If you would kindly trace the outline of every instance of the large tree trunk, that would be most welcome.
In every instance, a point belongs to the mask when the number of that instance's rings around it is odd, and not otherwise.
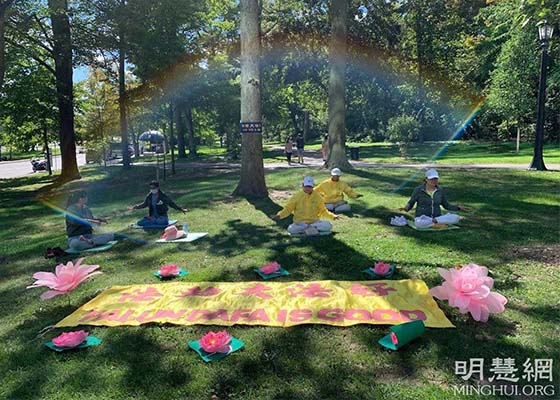
[[[292,122],[293,128],[293,136],[295,137],[299,134],[298,119],[297,110],[294,104],[291,103],[287,105],[290,113],[290,117]]]
[[[347,45],[346,37],[347,31],[346,20],[348,4],[348,0],[332,0],[330,13],[332,30],[329,53],[330,68],[328,113],[329,117],[328,136],[329,134],[329,157],[327,163],[329,168],[337,167],[344,169],[348,169],[353,168],[346,158],[346,132],[345,119],[346,115],[345,92],[345,76]]]
[[[2,88],[6,69],[5,60],[5,20],[8,9],[13,2],[13,0],[5,0],[0,2],[0,89]]]
[[[418,121],[423,125],[424,117],[423,105],[424,101],[424,73],[425,57],[424,50],[425,40],[423,32],[423,26],[424,22],[422,6],[419,2],[415,4],[416,12],[414,23],[416,51],[417,73],[417,100],[419,109],[417,115]],[[423,128],[421,128],[418,135],[418,142],[423,144],[424,140]]]
[[[79,172],[77,164],[74,124],[73,93],[73,78],[71,37],[67,0],[48,0],[52,29],[53,33],[56,87],[57,91],[57,99],[59,110],[59,134],[61,154],[61,174],[59,178],[60,181],[68,181],[81,178]]]
[[[185,145],[185,137],[186,127],[185,122],[182,116],[183,105],[181,102],[177,102],[176,105],[175,115],[177,130],[178,158],[186,158]]]
[[[197,158],[197,149],[194,131],[192,111],[192,107],[189,106],[185,109],[188,137],[189,157],[193,158]]]
[[[126,100],[125,66],[124,36],[121,28],[121,31],[119,37],[119,61],[118,70],[119,92],[119,111],[120,125],[122,149],[123,166],[125,169],[130,168],[130,155],[128,149],[129,145],[128,132]]]
[[[309,111],[305,110],[304,113],[303,130],[303,134],[304,140],[306,143],[309,142],[310,138],[310,118]]]
[[[170,101],[168,110],[169,114],[169,119],[170,127],[169,131],[170,135],[170,139],[171,161],[171,172],[173,176],[176,172],[175,168],[174,145],[175,144],[174,137],[174,125],[173,127],[174,116],[173,103]]]
[[[260,28],[260,17],[261,11],[257,0],[240,0],[241,17],[240,24],[241,48],[241,122],[253,122],[262,123],[260,88],[261,83],[260,70],[261,35]],[[262,140],[262,133],[242,133],[242,156],[240,180],[233,194],[248,197],[264,197],[268,196],[264,175]]]

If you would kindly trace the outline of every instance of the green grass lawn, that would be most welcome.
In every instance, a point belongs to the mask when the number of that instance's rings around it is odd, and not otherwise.
[[[314,240],[292,240],[286,235],[287,219],[275,224],[267,216],[278,211],[288,192],[297,190],[302,176],[308,172],[321,181],[328,173],[314,169],[281,170],[266,173],[271,199],[252,201],[229,197],[238,180],[237,172],[184,170],[161,185],[178,203],[193,210],[187,216],[191,231],[208,231],[209,236],[191,244],[162,246],[120,242],[110,251],[86,257],[87,264],[100,264],[104,273],[87,281],[69,295],[42,302],[39,297],[43,289],[25,290],[35,272],[55,269],[56,262],[41,257],[46,247],[65,246],[64,219],[55,206],[63,206],[69,189],[86,188],[94,215],[109,218],[109,229],[151,241],[159,234],[128,230],[126,226],[143,216],[142,211],[128,212],[125,206],[142,201],[154,168],[137,166],[127,173],[114,166],[105,175],[100,168],[83,168],[84,179],[47,192],[48,178],[39,176],[0,181],[0,224],[0,341],[0,399],[210,399],[213,394],[219,399],[435,399],[478,398],[453,394],[452,386],[464,383],[454,372],[455,361],[485,357],[487,372],[493,358],[514,358],[521,375],[525,359],[554,358],[554,381],[558,395],[560,343],[559,198],[560,174],[505,170],[447,171],[440,180],[454,201],[474,207],[461,223],[462,229],[429,234],[388,225],[389,218],[404,204],[416,183],[412,170],[364,169],[343,176],[365,196],[352,202],[353,214],[334,222],[334,235]],[[227,330],[247,346],[219,363],[205,364],[185,345],[212,328],[149,324],[141,327],[84,327],[105,342],[100,346],[81,351],[56,354],[40,345],[60,333],[60,329],[36,338],[41,329],[54,324],[96,295],[99,290],[115,285],[155,283],[152,272],[164,263],[176,263],[190,271],[184,281],[257,281],[252,269],[275,259],[292,273],[285,280],[363,280],[360,271],[377,260],[392,261],[401,266],[396,278],[423,278],[430,288],[442,282],[435,268],[473,262],[490,267],[497,291],[509,298],[505,313],[490,317],[489,323],[478,323],[442,302],[438,303],[457,329],[430,329],[419,339],[397,352],[385,351],[375,342],[387,333],[388,326],[361,325],[345,328],[317,325],[305,325],[289,328],[235,326]],[[172,211],[169,216],[182,222],[185,216]]]
[[[10,152],[8,147],[2,146],[2,151],[0,155],[7,158],[9,162],[10,161],[21,160],[36,158],[42,159],[45,158],[45,153],[42,151],[25,152],[13,151]],[[60,155],[60,149],[57,147],[51,147],[51,156]]]
[[[530,164],[533,154],[533,143],[523,142],[520,146],[520,151],[517,155],[514,142],[497,143],[464,141],[455,141],[450,144],[443,142],[426,142],[421,145],[415,144],[410,147],[407,159],[401,156],[397,145],[385,142],[379,143],[348,143],[347,147],[360,147],[360,160],[379,163],[427,163],[452,164],[498,164],[502,163],[515,164]],[[556,143],[544,145],[544,156],[545,164],[560,164],[560,146]],[[265,156],[265,161],[270,162],[285,161],[285,156],[281,150],[273,150],[268,146]],[[306,146],[306,150],[316,150],[319,158],[320,154],[321,142],[315,142]],[[281,145],[276,143],[276,147]]]

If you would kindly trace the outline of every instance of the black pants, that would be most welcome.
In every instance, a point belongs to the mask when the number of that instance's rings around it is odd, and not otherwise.
[[[286,155],[288,163],[292,162],[291,161],[291,159],[292,153],[290,152],[286,152]]]

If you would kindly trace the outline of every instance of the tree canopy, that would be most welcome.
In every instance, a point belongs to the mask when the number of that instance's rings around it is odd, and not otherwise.
[[[532,140],[534,132],[540,46],[536,24],[544,18],[557,29],[549,45],[549,59],[545,130],[547,140],[557,139],[560,132],[560,76],[559,45],[560,5],[554,0],[503,1],[373,0],[363,4],[349,0],[345,15],[347,52],[342,74],[345,87],[345,115],[337,127],[349,141],[400,141],[447,140],[474,111],[477,116],[465,131],[465,137],[509,141],[520,128],[524,139]],[[67,4],[74,68],[88,68],[90,77],[86,85],[74,82],[74,93],[81,93],[72,106],[77,114],[77,141],[114,140],[134,143],[142,129],[162,129],[173,124],[179,142],[196,157],[196,143],[226,141],[231,158],[239,157],[240,68],[239,11],[238,1],[145,0],[56,0]],[[307,140],[317,140],[329,130],[329,73],[333,59],[328,55],[340,48],[340,44],[328,49],[333,28],[330,12],[333,3],[322,0],[261,1],[261,84],[263,141],[284,141],[287,136],[306,131]],[[0,1],[0,77],[5,77],[0,90],[0,134],[3,141],[22,149],[37,141],[35,127],[42,126],[53,132],[61,130],[60,105],[52,104],[58,56],[49,3],[38,0],[5,1]],[[173,121],[169,120],[167,104],[174,105]],[[120,125],[113,120],[120,104]]]

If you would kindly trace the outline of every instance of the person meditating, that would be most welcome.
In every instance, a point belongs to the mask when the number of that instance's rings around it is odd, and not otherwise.
[[[270,216],[274,221],[288,217],[293,212],[293,223],[287,229],[289,233],[293,235],[304,234],[310,236],[319,234],[323,232],[329,232],[332,228],[332,223],[324,219],[338,219],[339,217],[326,209],[322,198],[318,192],[314,191],[314,179],[310,176],[306,176],[303,181],[302,190],[292,196],[288,202],[279,213]]]
[[[72,192],[68,200],[65,219],[66,221],[66,230],[68,238],[68,244],[69,248],[79,250],[84,250],[103,245],[114,239],[114,233],[93,234],[93,230],[92,225],[101,225],[107,221],[101,218],[95,218],[87,205],[87,193],[83,191]]]
[[[335,213],[349,212],[351,208],[349,204],[344,199],[344,194],[353,199],[358,198],[363,196],[355,192],[347,183],[340,180],[342,173],[339,168],[333,168],[331,171],[331,177],[318,185],[315,190],[322,195],[327,209]]]
[[[137,225],[143,227],[160,226],[164,227],[168,225],[169,221],[167,212],[170,207],[182,212],[187,213],[188,209],[180,207],[163,192],[160,189],[159,181],[152,181],[149,185],[150,191],[142,203],[127,208],[130,210],[134,210],[149,207],[149,215],[137,222]]]
[[[448,213],[442,216],[441,206],[450,211],[468,211],[471,209],[463,205],[451,205],[448,201],[446,193],[438,184],[439,178],[438,172],[434,169],[429,169],[425,175],[425,183],[415,188],[410,199],[405,207],[398,210],[409,212],[416,203],[415,220],[415,225],[420,228],[427,228],[431,227],[435,224],[442,224],[449,225],[459,223],[459,215]]]

